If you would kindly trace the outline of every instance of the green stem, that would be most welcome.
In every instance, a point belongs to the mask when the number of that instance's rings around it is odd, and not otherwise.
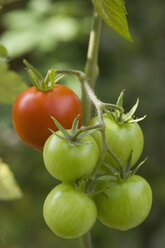
[[[122,163],[112,151],[108,144],[107,144],[105,132],[105,124],[103,120],[103,110],[105,110],[105,107],[110,107],[110,108],[118,110],[118,111],[123,113],[123,108],[119,106],[113,104],[105,103],[101,102],[96,96],[94,92],[88,83],[86,78],[86,74],[80,71],[74,70],[56,70],[57,75],[58,74],[62,73],[63,74],[70,75],[74,75],[78,78],[81,83],[82,88],[87,95],[91,102],[93,103],[97,110],[99,119],[99,124],[102,128],[101,132],[102,136],[102,143],[101,154],[99,162],[97,166],[96,165],[96,169],[97,171],[101,163],[101,160],[103,160],[104,156],[105,155],[103,151],[106,150],[108,151],[117,163],[122,169],[123,165]],[[95,125],[94,129],[96,127]],[[99,127],[98,125],[97,128]],[[94,172],[95,174],[95,171]]]
[[[79,238],[80,246],[80,248],[92,248],[92,246],[91,235],[89,231],[88,233],[87,233]]]
[[[85,67],[85,73],[89,81],[89,83],[92,89],[94,89],[95,85],[96,79],[99,73],[98,62],[98,54],[100,37],[101,25],[101,19],[95,9],[94,8],[92,23],[89,41],[87,56],[87,59]],[[85,125],[90,119],[91,117],[91,102],[83,87],[82,89],[82,101],[84,117],[83,116],[84,122]]]

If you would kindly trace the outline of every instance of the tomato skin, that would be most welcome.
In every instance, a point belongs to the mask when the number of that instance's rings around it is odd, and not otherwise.
[[[67,182],[75,181],[81,177],[90,175],[94,169],[96,165],[99,158],[99,149],[97,144],[92,136],[88,135],[80,140],[85,144],[75,145],[70,145],[69,142],[59,138],[53,134],[48,138],[45,144],[43,152],[43,156],[45,165],[50,174],[54,177],[62,181]],[[57,134],[62,135],[61,131],[58,131]]]
[[[110,117],[106,114],[102,115],[106,126],[106,136],[107,142],[109,146],[115,155],[122,161],[124,165],[127,161],[131,152],[131,150],[133,150],[131,166],[136,165],[135,164],[138,160],[139,159],[142,152],[144,143],[144,139],[142,131],[140,127],[137,123],[132,123],[118,124]],[[116,162],[108,152],[106,152],[105,158],[105,162],[116,168],[118,167],[117,163]],[[95,139],[100,148],[101,146],[101,136],[100,132],[96,131],[92,135]],[[94,117],[88,124],[89,125],[93,125],[98,123],[98,117]]]
[[[63,85],[55,84],[54,88],[50,91],[46,92],[39,91],[36,87],[31,87],[23,91],[17,98],[13,106],[12,113],[13,124],[15,129],[17,133],[23,141],[25,143],[35,149],[42,151],[45,142],[51,133],[48,129],[49,128],[55,131],[58,130],[50,116],[52,116],[57,119],[64,128],[69,129],[71,128],[73,121],[78,114],[80,115],[80,119],[79,126],[81,126],[82,118],[82,108],[81,103],[79,99],[73,91]]]
[[[46,199],[44,205],[43,209],[43,213],[45,221],[50,229],[57,235],[63,238],[70,239],[78,237],[84,234],[89,231],[94,224],[96,220],[97,214],[97,210],[94,201],[83,193],[76,190],[73,186],[62,183],[54,188],[49,194]]]
[[[150,187],[146,180],[139,176],[135,175],[126,180],[125,182],[120,183],[116,182],[112,182],[108,183],[108,187],[105,191],[107,198],[103,195],[99,195],[95,197],[95,201],[98,211],[98,217],[101,222],[105,225],[109,227],[121,230],[127,230],[135,227],[142,223],[149,213],[151,208],[152,202],[152,192]],[[102,187],[104,186],[100,184],[98,188]]]

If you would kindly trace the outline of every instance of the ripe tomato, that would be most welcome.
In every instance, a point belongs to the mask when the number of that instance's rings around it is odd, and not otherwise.
[[[142,152],[143,148],[144,141],[143,134],[140,127],[137,123],[126,123],[120,124],[114,121],[111,117],[106,114],[104,114],[103,120],[104,120],[106,127],[106,136],[107,142],[109,146],[115,155],[122,161],[124,165],[127,161],[131,152],[132,149],[133,151],[132,157],[132,161],[131,165],[133,166],[138,160]],[[105,162],[109,163],[112,166],[117,168],[118,166],[116,162],[108,152],[107,152],[105,156]],[[99,131],[97,131],[92,134],[99,146],[101,146],[101,135]],[[93,125],[98,123],[98,117],[94,117],[88,124],[89,125]]]
[[[99,149],[97,144],[91,135],[88,135],[81,139],[82,144],[75,145],[71,145],[68,141],[62,139],[52,134],[48,139],[45,144],[43,152],[43,156],[45,165],[50,174],[56,178],[62,181],[66,182],[75,181],[81,177],[90,175],[95,167],[99,158]],[[62,132],[58,130],[57,134],[63,136]]]
[[[34,87],[31,87],[23,91],[17,98],[13,106],[12,115],[13,122],[15,130],[23,141],[25,143],[35,149],[42,150],[45,142],[51,133],[48,128],[54,129],[52,130],[57,131],[57,128],[54,123],[50,116],[52,116],[65,128],[70,129],[74,120],[76,116],[80,115],[80,120],[79,125],[81,125],[82,119],[82,108],[81,103],[79,99],[73,91],[66,87],[62,85],[55,84],[54,88],[48,92],[44,92],[40,91]]]
[[[44,205],[43,209],[43,213],[45,221],[50,229],[57,235],[63,238],[72,239],[80,236],[84,234],[89,231],[96,221],[97,211],[94,201],[83,193],[78,191],[73,187],[69,185],[62,183],[54,188],[49,194],[46,199]]]
[[[112,228],[123,230],[127,230],[135,227],[142,223],[148,215],[151,208],[152,200],[152,194],[151,189],[149,185],[146,180],[139,176],[135,175],[129,178],[125,181],[120,183],[116,182],[109,182],[107,187],[105,191],[106,196],[101,194],[95,197],[95,202],[98,209],[98,217],[101,222],[105,225]],[[97,190],[103,186],[104,183],[99,184]]]

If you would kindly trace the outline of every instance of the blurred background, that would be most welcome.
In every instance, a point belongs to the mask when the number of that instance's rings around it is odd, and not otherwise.
[[[123,232],[110,229],[97,222],[92,232],[94,248],[165,248],[165,161],[164,157],[165,125],[165,32],[164,17],[165,1],[139,0],[137,1],[126,1],[126,6],[129,14],[128,19],[129,27],[134,41],[133,45],[125,40],[113,31],[105,24],[103,24],[99,56],[100,74],[97,81],[96,90],[97,96],[104,101],[114,103],[122,89],[126,89],[124,107],[128,111],[139,96],[140,102],[136,116],[140,117],[147,114],[147,118],[140,124],[144,132],[145,144],[142,159],[147,155],[149,159],[138,173],[148,180],[153,190],[153,205],[150,215],[143,224],[132,230]],[[3,83],[7,85],[9,93],[14,89],[14,85],[17,80],[31,84],[22,61],[24,57],[37,68],[41,73],[46,74],[47,70],[54,66],[59,69],[76,69],[83,70],[85,65],[92,11],[92,1],[81,0],[11,0],[6,2],[0,13],[0,44],[4,45],[8,51],[10,70],[17,72],[20,76],[6,68],[0,67],[0,94],[3,94]],[[16,134],[13,128],[11,116],[12,104],[6,104],[5,97],[0,106],[0,157],[9,164],[24,194],[22,199],[13,201],[0,201],[0,248],[70,248],[79,247],[78,240],[63,240],[54,235],[47,227],[42,216],[42,208],[44,200],[48,193],[58,182],[49,175],[44,166],[41,153],[33,150],[22,143]],[[68,78],[63,81],[81,97],[79,84],[72,78]]]

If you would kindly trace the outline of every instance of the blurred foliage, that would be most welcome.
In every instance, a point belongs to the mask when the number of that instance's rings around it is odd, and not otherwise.
[[[27,88],[27,85],[24,83],[23,82],[21,78],[16,72],[9,70],[7,64],[0,64],[0,99],[0,103],[9,104],[13,104],[14,102],[14,101],[18,95],[20,93]]]
[[[5,47],[1,45],[0,46],[0,57],[6,57],[7,55],[7,51]]]
[[[22,194],[20,189],[17,183],[16,182],[14,177],[8,165],[2,162],[0,158],[0,200],[11,200],[18,199],[22,197]]]
[[[80,27],[86,24],[84,23],[89,20],[86,19],[81,21],[81,26],[78,19],[77,20],[70,15],[65,15],[65,9],[61,8],[60,4],[56,3],[52,4],[50,0],[32,0],[27,3],[26,8],[22,9],[17,9],[11,12],[6,13],[3,17],[2,21],[4,25],[7,29],[2,35],[0,41],[1,43],[6,45],[11,57],[17,57],[34,49],[44,52],[51,52],[56,47],[59,42],[66,42],[73,40],[77,36],[83,33]],[[76,7],[72,0],[72,8]],[[77,4],[77,13],[79,10]]]
[[[144,132],[145,140],[144,152],[142,158],[148,155],[149,159],[141,169],[139,173],[147,179],[153,190],[153,205],[151,213],[145,222],[135,229],[124,232],[108,229],[98,222],[91,232],[95,248],[119,248],[165,248],[165,242],[164,234],[165,228],[165,170],[164,147],[165,133],[164,129],[165,121],[164,107],[165,103],[164,97],[165,87],[164,81],[165,75],[165,34],[164,17],[165,1],[141,0],[137,1],[127,1],[126,6],[129,14],[128,21],[134,44],[128,42],[121,38],[104,23],[103,27],[100,48],[100,56],[99,60],[100,72],[96,87],[96,94],[104,101],[114,103],[122,89],[127,89],[124,101],[125,110],[129,110],[139,96],[140,102],[137,113],[137,117],[147,114],[147,118],[140,123]],[[48,69],[54,66],[59,69],[84,69],[92,9],[92,1],[84,0],[19,0],[3,6],[0,18],[0,43],[6,47],[10,58],[10,69],[19,73],[25,82],[29,82],[21,58],[27,58],[39,71],[45,75]],[[0,202],[0,248],[24,248],[28,247],[42,248],[65,247],[70,248],[79,247],[76,240],[62,240],[49,231],[43,220],[42,213],[43,202],[47,194],[57,183],[46,171],[43,163],[42,154],[29,148],[22,143],[13,129],[11,117],[11,105],[0,104],[0,155],[6,163],[10,164],[16,178],[23,191],[24,197],[20,200],[9,202]],[[67,85],[80,95],[80,87],[74,78],[67,78],[63,83]]]

